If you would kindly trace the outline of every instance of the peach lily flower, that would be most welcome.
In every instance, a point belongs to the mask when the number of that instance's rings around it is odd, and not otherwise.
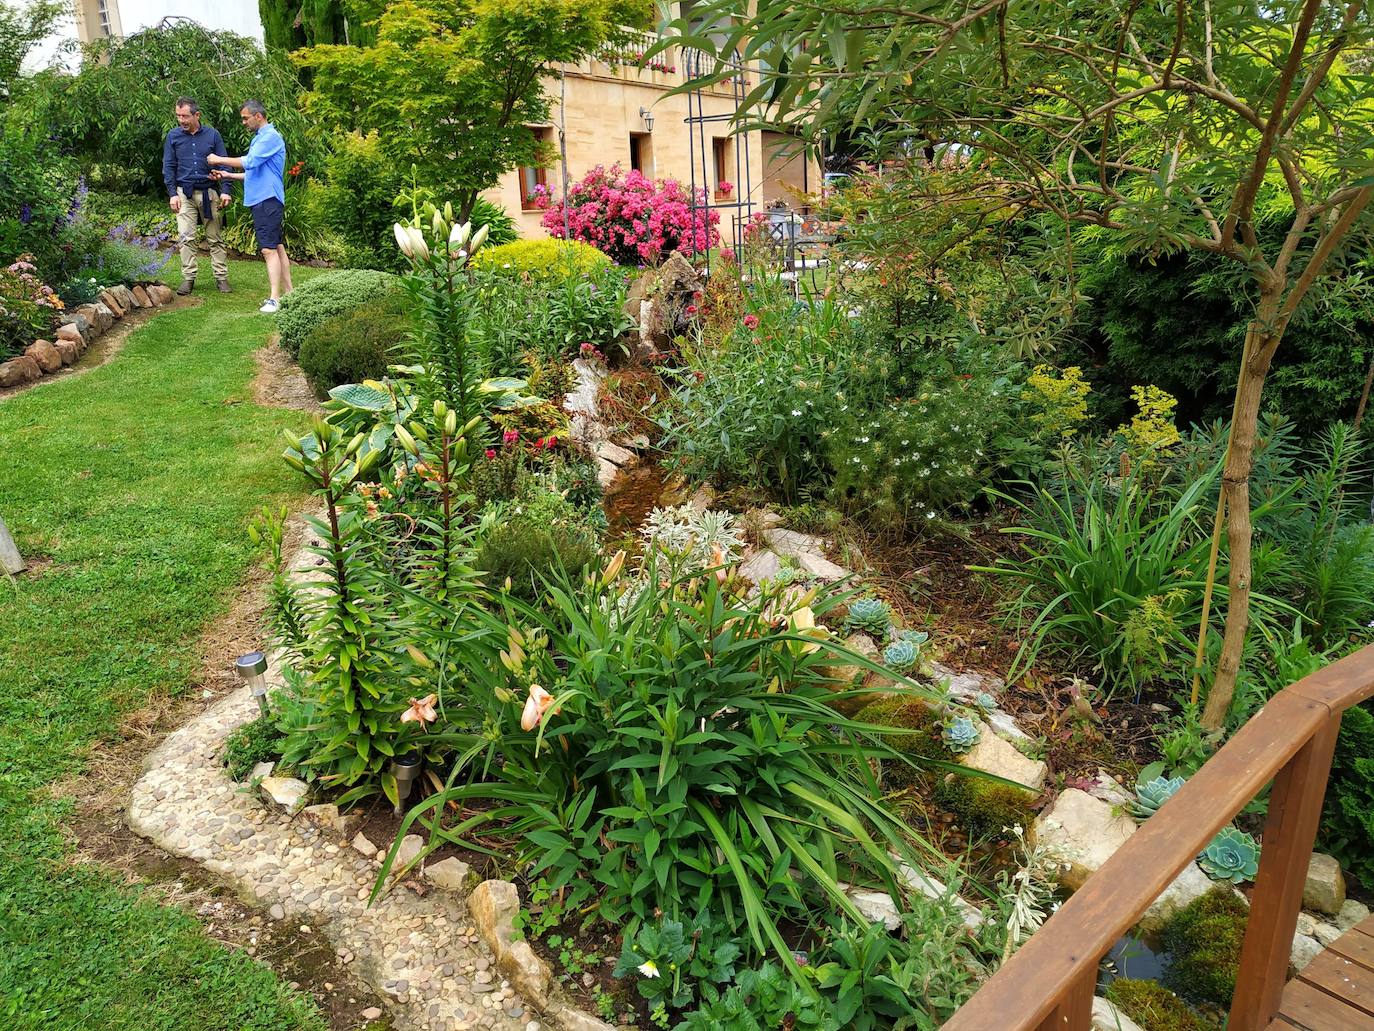
[[[554,701],[554,697],[537,684],[531,684],[528,697],[523,709],[521,720],[521,727],[525,732],[533,731],[539,724],[542,718]]]
[[[411,698],[409,707],[400,717],[401,722],[418,722],[422,724],[433,722],[438,718],[434,707],[437,697],[434,693],[419,699]]]

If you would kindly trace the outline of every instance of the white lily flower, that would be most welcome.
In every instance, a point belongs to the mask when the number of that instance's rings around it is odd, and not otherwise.
[[[471,234],[471,228],[470,223],[466,222],[460,225],[455,225],[449,233],[448,242],[451,250],[455,250],[462,249]]]
[[[647,978],[652,978],[659,977],[660,973],[655,963],[651,960],[648,960],[637,968],[640,974]]]
[[[411,243],[412,251],[411,256],[423,260],[429,258],[429,249],[423,233],[419,228],[409,227],[405,230]]]
[[[408,234],[407,228],[400,223],[394,223],[393,228],[396,241],[403,254],[408,257],[412,257],[413,249]]]
[[[521,729],[527,732],[533,731],[539,724],[542,717],[553,702],[553,697],[538,684],[532,684],[521,717]]]

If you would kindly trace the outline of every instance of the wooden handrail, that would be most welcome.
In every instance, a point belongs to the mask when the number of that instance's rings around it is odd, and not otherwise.
[[[1023,945],[944,1026],[944,1031],[1087,1031],[1099,962],[1117,940],[1142,917],[1154,900],[1269,781],[1274,781],[1228,1031],[1257,1031],[1270,1023],[1277,1012],[1341,715],[1345,709],[1374,695],[1374,648],[1373,644],[1301,680],[1276,694]]]

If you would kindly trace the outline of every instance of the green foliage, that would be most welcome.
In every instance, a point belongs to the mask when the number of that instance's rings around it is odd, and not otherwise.
[[[860,631],[881,639],[885,637],[891,624],[891,614],[889,606],[879,598],[859,598],[850,602],[845,618],[844,629],[848,632]]]
[[[1346,710],[1343,716],[1323,811],[1321,836],[1325,846],[1366,886],[1374,884],[1374,714],[1368,702]]]
[[[729,983],[735,976],[735,964],[742,954],[739,945],[731,940],[720,940],[719,929],[708,924],[687,928],[678,920],[666,919],[657,924],[643,924],[634,936],[625,935],[622,952],[612,974],[619,978],[633,976],[638,993],[652,1006],[656,1023],[666,1016],[668,1010],[681,1010],[694,1001],[700,982],[719,985]]]
[[[364,134],[355,131],[339,134],[326,162],[325,207],[329,225],[340,237],[347,248],[348,264],[352,267],[376,268],[386,271],[401,271],[405,263],[396,249],[391,227],[394,221],[393,204],[404,185],[403,175],[383,152],[375,133]]]
[[[402,0],[371,11],[378,17],[375,39],[362,46],[319,45],[297,52],[292,58],[314,74],[313,90],[304,99],[304,109],[326,126],[377,134],[381,149],[399,169],[417,168],[420,180],[456,200],[458,221],[468,221],[474,199],[509,169],[545,159],[527,126],[548,122],[547,83],[561,62],[575,63],[621,33],[620,26],[643,24],[650,13],[643,0],[598,0],[474,3],[469,0]]]
[[[183,21],[168,27],[154,27],[128,36],[100,39],[86,46],[81,71],[75,78],[55,78],[26,101],[32,119],[44,128],[35,137],[51,132],[94,169],[97,184],[155,195],[162,191],[161,155],[164,135],[175,124],[174,103],[179,96],[195,97],[201,107],[203,123],[214,127],[223,135],[229,154],[245,154],[252,135],[240,124],[239,107],[249,97],[263,101],[269,119],[283,135],[291,161],[304,160],[309,167],[321,167],[326,144],[324,135],[306,121],[298,102],[298,82],[291,68],[279,55],[263,52],[253,40],[228,32],[207,30],[193,21]]]
[[[305,0],[301,3],[284,0],[258,0],[258,8],[264,32],[264,41],[267,47],[283,51],[291,51],[303,46],[351,42],[357,46],[373,37],[366,18],[359,16],[360,11],[350,10],[348,4],[339,0]]]
[[[981,736],[977,724],[967,716],[956,716],[948,721],[944,726],[941,732],[941,738],[950,751],[956,754],[968,753],[978,742]]]
[[[296,287],[283,301],[276,321],[282,346],[294,357],[298,356],[305,338],[323,321],[396,291],[399,284],[397,277],[388,273],[368,270],[338,270],[321,274]]]
[[[54,149],[40,134],[14,116],[0,122],[0,267],[5,267],[24,255],[30,255],[40,277],[60,290],[78,272],[88,256],[97,247],[100,234],[80,217],[84,193],[75,161]]]
[[[345,254],[343,242],[331,225],[333,217],[329,209],[330,197],[328,189],[317,181],[299,177],[293,178],[288,175],[284,191],[285,197],[282,226],[283,242],[292,261],[301,262],[336,259]],[[225,208],[223,238],[227,246],[244,254],[257,255],[261,253],[253,227],[251,211],[238,203]]]
[[[603,252],[590,244],[574,241],[542,238],[498,243],[473,258],[475,267],[494,270],[503,270],[515,276],[524,273],[533,276],[563,278],[569,275],[585,275],[610,267],[611,261]]]
[[[229,777],[235,781],[244,781],[257,763],[276,760],[281,755],[283,735],[270,714],[265,714],[235,729],[226,740],[222,757]]]
[[[305,643],[306,632],[305,619],[296,592],[291,589],[287,559],[283,546],[288,510],[285,505],[275,509],[264,505],[248,525],[247,536],[251,543],[260,550],[271,577],[270,595],[267,610],[270,628],[278,644],[298,656]]]
[[[1222,829],[1206,847],[1198,858],[1199,865],[1206,874],[1214,880],[1236,884],[1253,880],[1258,871],[1260,848],[1253,836],[1229,826]]]
[[[1148,1031],[1210,1031],[1211,1025],[1205,1022],[1183,1001],[1156,981],[1125,978],[1116,978],[1107,987],[1104,996],[1129,1018]]]
[[[597,538],[583,514],[559,493],[537,482],[532,482],[511,501],[499,503],[485,514],[479,529],[476,568],[486,572],[488,585],[498,585],[510,577],[513,595],[532,602],[543,592],[546,578],[560,568],[576,574],[593,561],[597,553]]]
[[[1163,977],[1164,984],[1186,1000],[1199,1004],[1210,1003],[1224,1008],[1229,1006],[1233,995],[1246,922],[1249,910],[1244,900],[1237,898],[1231,886],[1220,886],[1190,903],[1171,918],[1160,931],[1162,947],[1169,953],[1170,960]]]
[[[120,226],[126,227],[137,235],[146,237],[164,234],[173,239],[177,232],[175,215],[161,195],[153,197],[132,193],[92,189],[88,195],[85,208],[86,219],[99,230],[106,233]]]
[[[1184,785],[1186,779],[1179,776],[1168,778],[1161,775],[1148,780],[1139,780],[1135,787],[1136,796],[1130,807],[1131,814],[1141,823],[1152,815]]]
[[[380,379],[386,372],[391,352],[412,329],[407,296],[403,291],[395,291],[380,298],[326,319],[312,329],[301,344],[298,359],[304,373],[318,396],[323,399],[333,387],[346,383],[359,383],[369,379]]]
[[[24,88],[20,78],[21,66],[28,52],[50,35],[66,8],[59,0],[19,0],[17,5],[0,1],[0,105],[6,105],[16,92]]]
[[[937,780],[934,789],[935,800],[957,816],[970,833],[999,836],[1012,827],[1028,827],[1034,818],[1032,807],[1037,796],[1029,791],[977,777],[957,775]]]

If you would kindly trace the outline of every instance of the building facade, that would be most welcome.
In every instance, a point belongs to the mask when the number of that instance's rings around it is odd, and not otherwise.
[[[594,167],[619,164],[625,170],[635,169],[652,178],[677,180],[683,187],[701,190],[720,215],[720,232],[726,241],[736,238],[735,226],[755,213],[782,206],[801,211],[803,195],[820,192],[818,163],[802,154],[791,136],[775,132],[731,132],[738,98],[758,83],[755,73],[743,66],[734,82],[725,82],[695,93],[670,95],[670,90],[682,85],[700,58],[674,47],[655,57],[649,66],[639,58],[655,40],[647,35],[626,50],[566,66],[562,83],[555,83],[550,122],[528,127],[559,158],[544,168],[522,168],[507,173],[485,196],[512,214],[523,237],[547,236],[541,224],[544,212],[535,204],[536,186],[542,186],[558,198],[564,194],[564,152],[568,184],[575,183]]]
[[[256,0],[220,0],[212,5],[199,0],[74,0],[76,36],[83,44],[107,37],[125,37],[156,25],[165,18],[187,18],[213,31],[230,31],[263,42],[263,32]]]

